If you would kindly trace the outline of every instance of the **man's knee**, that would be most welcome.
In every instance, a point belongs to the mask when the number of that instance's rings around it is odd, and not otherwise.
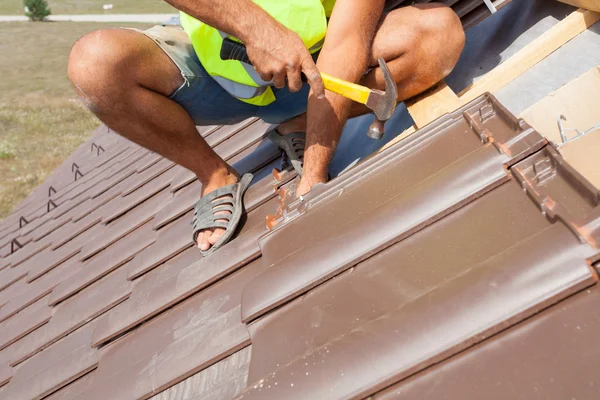
[[[437,48],[438,58],[438,64],[440,68],[441,75],[441,79],[445,78],[452,70],[456,64],[465,45],[465,33],[460,19],[452,9],[446,6],[438,5],[428,16],[426,23],[434,41],[438,44]]]
[[[127,34],[117,28],[92,32],[82,37],[74,44],[70,54],[68,66],[68,75],[70,80],[87,107],[94,111],[102,108],[123,89],[128,86],[126,69],[132,58],[131,47],[125,42]]]

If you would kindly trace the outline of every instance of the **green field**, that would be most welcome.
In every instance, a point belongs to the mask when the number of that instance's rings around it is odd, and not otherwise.
[[[114,26],[110,24],[94,23],[33,23],[29,22],[13,23],[2,22],[0,26],[0,53],[2,57],[0,64],[0,150],[0,219],[9,214],[11,209],[23,199],[75,150],[100,123],[91,113],[81,105],[71,87],[67,77],[67,59],[72,43],[85,33],[93,30]],[[126,24],[143,29],[149,25]]]
[[[53,14],[125,14],[164,13],[176,13],[176,10],[162,0],[48,0],[51,10]],[[0,0],[0,15],[23,15],[23,0]],[[105,11],[103,8],[103,4],[113,4],[113,9]]]

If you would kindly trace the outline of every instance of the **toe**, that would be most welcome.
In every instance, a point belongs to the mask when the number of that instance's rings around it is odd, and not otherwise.
[[[204,251],[208,250],[211,246],[211,245],[208,239],[209,239],[212,234],[212,232],[208,231],[202,231],[198,236],[198,246],[200,250]]]
[[[208,243],[212,244],[210,245],[215,245],[224,233],[225,231],[225,229],[215,229],[213,233],[208,237]]]

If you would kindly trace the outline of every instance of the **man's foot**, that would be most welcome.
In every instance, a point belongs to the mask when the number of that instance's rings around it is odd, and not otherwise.
[[[302,177],[298,185],[296,192],[296,197],[298,198],[305,195],[310,192],[311,188],[315,185],[319,183],[325,183],[328,181],[326,173],[325,177],[319,176],[315,176],[311,175],[311,176],[305,174]]]
[[[240,177],[238,173],[231,169],[225,173],[217,174],[207,183],[202,188],[202,197],[215,190],[221,187],[237,183],[239,181]],[[203,251],[209,250],[212,245],[214,245],[225,232],[225,228],[215,228],[213,229],[207,229],[199,232],[197,238],[198,248]],[[229,211],[221,211],[214,214],[229,214]]]

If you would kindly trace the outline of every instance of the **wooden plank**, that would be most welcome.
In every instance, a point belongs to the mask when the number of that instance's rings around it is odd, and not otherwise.
[[[405,102],[407,109],[414,121],[416,126],[420,128],[426,125],[441,116],[458,108],[460,103],[458,96],[442,81],[423,93]]]
[[[600,171],[598,168],[598,154],[600,154],[600,130],[596,130],[567,144],[559,150],[564,159],[587,179],[591,183],[600,190]]]
[[[568,4],[585,9],[600,12],[600,0],[558,0],[564,3]]]
[[[458,94],[463,105],[486,92],[494,92],[502,88],[544,59],[579,34],[600,20],[600,13],[582,9],[578,9],[537,38],[476,82]]]

